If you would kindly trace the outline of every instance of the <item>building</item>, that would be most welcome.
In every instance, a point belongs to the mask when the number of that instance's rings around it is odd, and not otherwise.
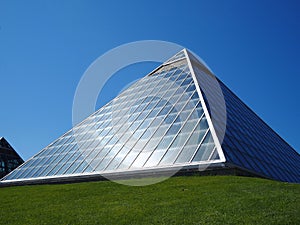
[[[276,180],[290,182],[300,182],[300,155],[263,121],[217,78],[212,73],[205,65],[189,52],[184,49],[168,60],[152,72],[132,85],[111,101],[35,155],[19,167],[2,179],[1,184],[46,183],[90,179],[103,176],[118,177],[157,175],[168,173],[183,173],[199,171],[203,173],[232,173],[263,177]]]
[[[4,176],[12,171],[24,162],[23,160],[18,154],[5,139],[4,137],[0,137],[0,178],[4,177]]]

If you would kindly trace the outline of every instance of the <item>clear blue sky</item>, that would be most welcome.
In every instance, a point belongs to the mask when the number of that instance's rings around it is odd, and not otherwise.
[[[300,1],[239,1],[221,0],[199,1],[121,1],[59,1],[26,1],[0,0],[0,94],[1,98],[0,119],[0,136],[4,136],[20,154],[26,160],[72,127],[72,103],[76,87],[85,70],[96,58],[112,48],[133,41],[153,39],[175,42],[192,50],[204,59],[218,77],[290,144],[299,152],[300,148],[299,128],[300,124],[300,41]],[[108,83],[99,104],[107,101],[119,92],[121,87],[144,74],[129,73],[121,76],[113,82]],[[148,64],[144,66],[146,72],[156,65]],[[139,73],[144,70],[139,67]]]

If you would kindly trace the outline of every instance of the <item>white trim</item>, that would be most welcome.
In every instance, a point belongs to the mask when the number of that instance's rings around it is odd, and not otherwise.
[[[186,49],[184,49],[179,52],[173,56],[173,57],[183,52],[183,56],[177,59],[164,63],[156,69],[154,71],[156,71],[161,68],[168,65],[175,63],[184,59],[187,61],[187,66],[191,75],[193,80],[196,87],[196,92],[198,93],[202,106],[204,113],[202,116],[205,115],[207,120],[208,124],[210,130],[217,150],[219,155],[220,159],[216,160],[209,160],[205,161],[195,162],[176,163],[176,160],[180,154],[184,146],[182,147],[181,151],[177,154],[176,158],[173,162],[173,165],[164,165],[152,167],[143,168],[122,169],[118,169],[94,172],[87,172],[71,174],[57,175],[53,175],[47,176],[54,168],[48,171],[46,175],[42,177],[26,178],[7,180],[2,180],[6,177],[11,174],[6,175],[0,182],[1,183],[20,181],[48,179],[62,177],[69,177],[87,175],[93,175],[97,174],[102,175],[122,172],[141,171],[146,171],[167,168],[188,167],[190,166],[222,163],[226,161],[224,154],[217,136],[211,119],[207,108],[202,94],[200,88],[197,78],[194,72],[192,64]],[[61,139],[69,132],[74,132],[73,128],[80,128],[83,123],[87,120],[91,118],[99,112],[103,110],[112,100],[106,104],[89,116],[79,123],[74,127],[70,130],[66,132],[43,149],[33,156],[23,164],[29,162],[39,154],[44,151],[48,149],[50,145]],[[64,172],[68,170],[72,165],[72,163],[69,167],[64,169]],[[76,171],[76,170],[81,164],[74,168],[72,172]],[[199,144],[199,146],[204,139],[206,135],[206,133]],[[187,142],[192,134],[192,131],[186,141]],[[64,165],[61,165],[58,171],[62,169]],[[20,172],[20,175],[26,172],[25,170]],[[62,142],[63,144],[69,140],[67,139]],[[99,155],[100,151],[93,159],[93,160]],[[65,158],[64,156],[56,165]],[[151,157],[153,151],[146,161]],[[101,160],[95,168],[103,161]],[[210,156],[214,153],[214,149]],[[162,160],[163,156],[162,156],[159,162]],[[154,72],[152,71],[148,76]],[[73,157],[75,153],[70,156]],[[33,175],[37,173],[36,170]],[[109,165],[109,162],[105,168]],[[83,138],[82,136],[80,140]],[[45,168],[42,172],[44,172]],[[19,167],[22,168],[22,166]]]
[[[220,143],[215,130],[209,113],[203,97],[197,78],[193,69],[193,67],[189,57],[188,53],[186,49],[182,50],[184,51],[189,68],[197,90],[202,106],[207,119],[208,124],[214,141],[217,148],[217,149],[220,159],[221,162],[225,162],[226,160],[225,156],[224,155],[223,150]]]
[[[162,169],[168,169],[187,168],[200,165],[207,165],[223,163],[223,161],[221,160],[208,160],[206,161],[197,162],[191,163],[184,163],[169,165],[153,167],[146,168],[139,168],[120,170],[114,170],[100,171],[88,172],[72,174],[57,175],[38,177],[31,178],[27,178],[8,180],[4,180],[0,181],[0,185],[2,183],[13,183],[23,181],[45,180],[50,179],[56,178],[73,177],[81,176],[96,175],[105,176],[112,175],[120,173],[134,172],[143,171],[148,172],[157,170]]]

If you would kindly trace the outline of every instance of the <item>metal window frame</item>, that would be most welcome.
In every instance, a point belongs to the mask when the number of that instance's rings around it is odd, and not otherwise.
[[[212,120],[205,102],[204,99],[201,89],[193,68],[191,61],[189,57],[189,52],[188,54],[187,49],[183,49],[184,53],[185,53],[186,59],[188,63],[189,68],[195,84],[196,85],[196,89],[198,93],[200,99],[204,112],[207,119],[208,124],[211,131],[212,136],[220,158],[220,162],[226,162],[226,159],[222,148],[216,133],[215,129],[213,125]]]

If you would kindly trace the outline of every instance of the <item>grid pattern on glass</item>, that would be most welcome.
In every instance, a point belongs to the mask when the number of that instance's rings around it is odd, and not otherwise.
[[[300,158],[299,154],[265,123],[247,106],[232,92],[219,80],[217,79],[223,93],[225,99],[227,116],[226,132],[222,146],[227,161],[247,169],[277,180],[292,182],[300,182]],[[192,60],[192,65],[201,89],[209,111],[214,113],[215,117],[213,120],[215,129],[218,134],[219,128],[224,121],[219,118],[223,116],[219,114],[223,111],[209,106],[206,99],[209,98],[217,102],[220,96],[216,96],[216,92],[212,92],[211,83],[208,73],[196,62]],[[219,105],[218,101],[216,105]]]
[[[152,74],[141,79],[124,91],[113,100],[48,146],[5,178],[7,180],[57,176],[72,174],[82,174],[115,171],[121,171],[139,168],[146,168],[178,164],[185,164],[197,161],[215,159],[217,154],[213,155],[214,147],[210,148],[209,152],[200,147],[202,142],[214,146],[213,140],[208,138],[209,128],[191,75],[185,59],[177,60],[184,56],[180,52],[174,63],[163,66]],[[202,150],[206,152],[205,159],[199,155]]]
[[[185,54],[184,50],[182,50],[176,54],[164,63],[165,64],[167,64],[180,59],[183,58],[185,58]]]

